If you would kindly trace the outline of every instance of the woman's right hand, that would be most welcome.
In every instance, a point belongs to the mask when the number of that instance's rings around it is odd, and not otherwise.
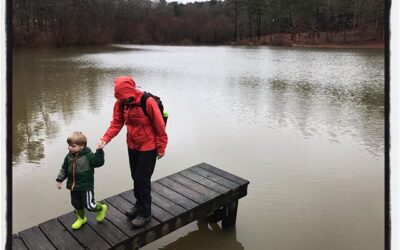
[[[60,182],[56,182],[57,184],[56,183],[57,189],[61,189],[61,187],[62,183]]]
[[[101,140],[97,143],[97,149],[103,149],[105,147],[106,143],[105,141]]]

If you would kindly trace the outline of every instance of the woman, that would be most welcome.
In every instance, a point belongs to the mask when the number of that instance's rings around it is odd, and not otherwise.
[[[143,92],[136,88],[135,81],[130,77],[122,76],[115,79],[114,95],[117,100],[114,105],[113,114],[113,118],[108,129],[98,143],[98,148],[102,149],[108,143],[116,136],[125,124],[127,128],[127,142],[130,168],[132,177],[134,184],[134,195],[136,199],[136,203],[132,208],[124,213],[132,219],[132,224],[137,227],[141,227],[151,220],[151,179],[155,166],[157,157],[160,160],[165,154],[168,138],[165,129],[165,124],[160,110],[156,101],[151,97],[147,99],[145,107],[147,115],[145,114],[141,105],[141,99]]]

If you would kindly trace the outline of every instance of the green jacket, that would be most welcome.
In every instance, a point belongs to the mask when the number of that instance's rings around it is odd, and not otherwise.
[[[85,147],[76,156],[70,153],[67,154],[64,160],[62,167],[56,180],[58,182],[62,182],[67,179],[66,187],[72,191],[86,191],[94,189],[94,168],[104,166],[104,151],[101,149],[96,151],[94,154],[89,147]]]

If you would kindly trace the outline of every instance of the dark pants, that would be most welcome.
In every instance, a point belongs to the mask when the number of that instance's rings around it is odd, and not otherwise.
[[[134,195],[136,199],[136,206],[138,209],[138,215],[140,216],[147,217],[151,215],[151,177],[154,171],[157,155],[157,150],[144,151],[140,151],[128,149],[131,174],[134,184]]]
[[[71,191],[71,203],[73,207],[77,210],[81,210],[85,208],[86,208],[90,211],[95,211],[99,210],[96,207],[96,202],[94,198],[94,193],[93,189],[88,191]]]

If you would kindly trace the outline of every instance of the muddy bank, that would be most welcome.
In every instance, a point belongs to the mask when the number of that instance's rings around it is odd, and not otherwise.
[[[350,48],[348,49],[355,48],[375,49],[384,49],[384,43],[383,41],[380,43],[369,43],[361,44],[357,43],[339,44],[329,43],[331,44],[320,44],[316,45],[304,44],[292,44],[293,47],[302,47],[321,48]]]
[[[362,32],[343,31],[341,32],[330,32],[298,33],[275,34],[249,38],[247,37],[238,38],[237,41],[232,43],[232,45],[266,45],[283,46],[304,47],[337,48],[384,48],[384,33],[366,32]]]

